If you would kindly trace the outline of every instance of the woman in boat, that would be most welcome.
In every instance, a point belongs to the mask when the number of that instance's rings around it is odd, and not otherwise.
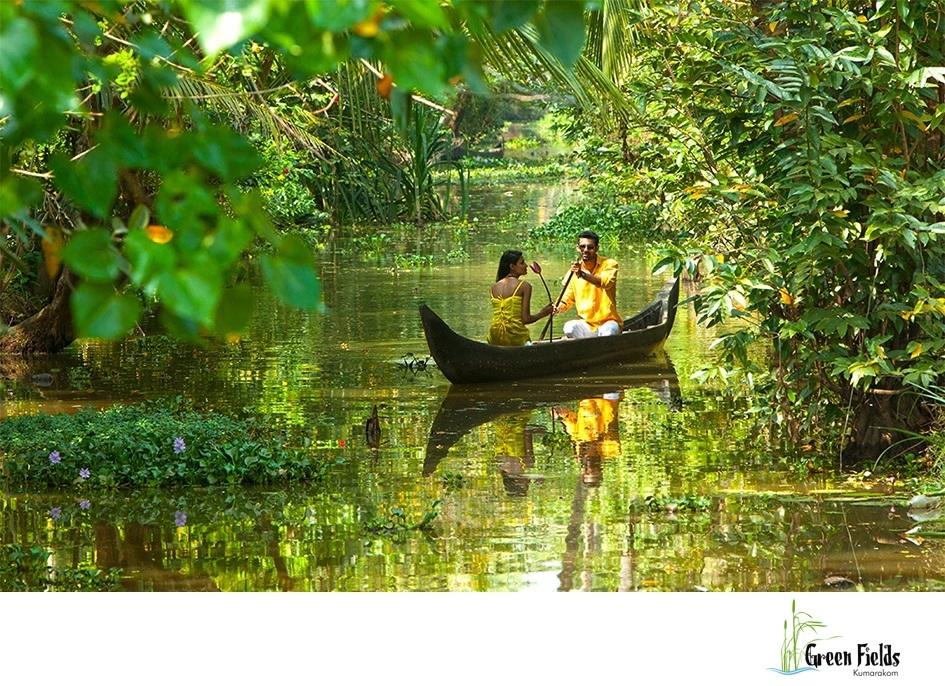
[[[491,296],[493,312],[491,324],[487,337],[488,344],[507,346],[519,346],[530,342],[530,335],[525,325],[533,323],[549,315],[553,309],[551,304],[544,307],[536,315],[530,312],[531,285],[520,278],[528,271],[522,252],[517,250],[508,250],[501,255],[495,283],[491,286]]]

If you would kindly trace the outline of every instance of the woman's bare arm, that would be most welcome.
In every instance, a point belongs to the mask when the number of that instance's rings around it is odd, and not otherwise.
[[[530,299],[532,291],[531,285],[524,281],[521,288],[522,300],[522,321],[526,324],[530,324],[538,321],[548,315],[551,311],[551,304],[534,314],[530,313]]]

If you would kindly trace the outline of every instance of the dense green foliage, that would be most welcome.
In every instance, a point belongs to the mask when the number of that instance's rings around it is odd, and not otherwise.
[[[257,484],[315,479],[323,474],[325,465],[300,452],[286,448],[284,437],[251,420],[238,420],[213,413],[202,413],[170,403],[154,403],[141,406],[118,406],[102,411],[85,411],[70,415],[41,415],[13,418],[0,423],[0,474],[9,484],[34,488],[69,488],[85,491],[113,487],[233,484]]]
[[[553,216],[548,222],[531,228],[529,232],[529,240],[551,242],[570,246],[575,242],[575,238],[582,230],[592,230],[600,235],[605,244],[626,243],[642,247],[651,246],[666,237],[661,235],[656,220],[658,215],[653,209],[637,204],[616,204],[613,199],[602,198],[596,201],[588,201],[565,207]]]
[[[533,22],[533,41],[551,56],[569,65],[577,59],[583,43],[583,0],[501,3],[473,0],[450,2],[353,0],[342,4],[251,0],[239,3],[102,1],[93,3],[39,0],[0,4],[0,219],[11,227],[0,248],[15,263],[18,246],[32,243],[37,235],[48,241],[47,267],[56,274],[60,257],[81,279],[72,299],[72,313],[79,335],[117,337],[129,331],[143,314],[142,300],[159,300],[165,326],[179,335],[192,338],[202,331],[237,332],[245,326],[251,289],[232,285],[231,275],[255,236],[269,247],[261,262],[268,285],[288,304],[313,309],[320,304],[318,281],[305,245],[275,232],[259,195],[239,190],[260,166],[260,155],[234,127],[246,131],[246,119],[256,119],[273,138],[284,135],[321,156],[315,180],[335,183],[321,197],[320,212],[382,190],[393,193],[416,220],[430,210],[433,160],[444,151],[438,132],[431,136],[425,121],[412,115],[415,91],[442,100],[461,82],[475,90],[484,90],[477,36],[493,36]],[[350,157],[391,161],[366,154],[370,149],[332,149],[331,142],[359,143],[357,127],[323,142],[312,129],[319,123],[308,97],[293,97],[317,84],[330,109],[339,92],[317,78],[350,63],[383,66],[373,86],[389,104],[391,120],[406,139],[410,158],[394,170],[398,184],[357,180],[365,166],[345,163]],[[263,94],[278,94],[276,103],[266,102]]]
[[[17,544],[4,544],[0,549],[0,592],[23,591],[106,591],[119,589],[122,570],[113,568],[108,570],[103,570],[89,567],[55,569],[48,564],[49,551],[41,547],[33,546],[28,548]]]
[[[702,283],[694,306],[705,324],[737,323],[719,338],[720,366],[705,370],[703,378],[737,379],[761,394],[760,411],[787,428],[795,441],[827,428],[833,436],[849,430],[862,448],[897,440],[889,428],[928,426],[930,407],[904,392],[911,383],[927,388],[945,372],[945,29],[945,5],[939,0],[865,3],[796,0],[748,5],[724,3],[604,2],[626,43],[603,41],[590,57],[609,69],[615,91],[586,110],[579,132],[600,139],[606,170],[595,172],[620,184],[627,196],[660,209],[662,226],[680,230],[679,244],[662,263],[688,269]],[[586,78],[586,89],[599,87]]]

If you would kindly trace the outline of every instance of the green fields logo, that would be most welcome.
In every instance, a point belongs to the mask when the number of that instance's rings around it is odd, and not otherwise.
[[[854,667],[852,676],[876,676],[880,677],[899,676],[898,670],[890,669],[900,666],[900,652],[894,652],[892,644],[881,643],[874,649],[870,643],[857,643],[855,651],[845,649],[825,650],[818,645],[840,636],[820,637],[817,632],[827,626],[808,613],[797,611],[795,600],[791,602],[792,618],[783,622],[783,637],[780,655],[780,668],[767,668],[782,675],[794,675],[829,667]]]
[[[788,620],[784,620],[783,629],[783,639],[780,654],[780,668],[769,668],[769,670],[786,675],[793,675],[817,669],[808,662],[809,647],[814,643],[805,639],[805,634],[810,635],[811,639],[816,638],[818,629],[823,629],[826,625],[805,612],[798,612],[796,608],[796,601],[792,600],[790,626]],[[838,637],[834,636],[823,640],[828,640]]]

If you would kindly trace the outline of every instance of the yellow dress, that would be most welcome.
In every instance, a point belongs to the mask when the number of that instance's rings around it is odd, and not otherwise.
[[[493,310],[492,319],[486,342],[493,345],[510,346],[521,346],[530,340],[530,335],[522,320],[522,296],[517,293],[523,282],[520,281],[512,295],[504,298],[497,297],[490,291]]]

